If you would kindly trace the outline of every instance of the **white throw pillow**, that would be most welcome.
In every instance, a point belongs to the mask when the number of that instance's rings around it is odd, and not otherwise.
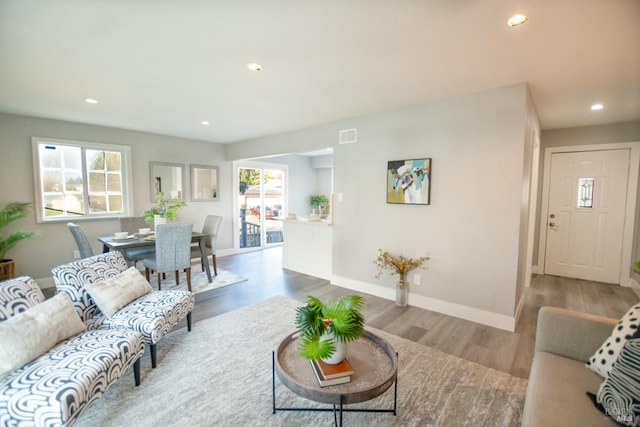
[[[109,318],[113,316],[118,311],[133,301],[153,291],[152,287],[135,267],[131,267],[125,271],[111,278],[106,280],[85,285],[85,288],[91,296],[102,313]]]
[[[85,325],[75,310],[73,304],[66,293],[58,293],[54,297],[9,318],[0,323],[0,372],[0,379],[30,362],[54,347],[57,343],[86,330]]]
[[[592,370],[605,378],[608,376],[619,356],[622,349],[628,340],[633,337],[640,325],[640,304],[633,307],[625,314],[614,328],[611,335],[593,355],[586,364]]]

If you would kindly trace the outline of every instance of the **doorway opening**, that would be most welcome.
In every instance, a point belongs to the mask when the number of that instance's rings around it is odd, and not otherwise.
[[[264,164],[252,162],[241,162],[236,165],[234,174],[236,179],[237,199],[237,209],[235,233],[236,248],[240,250],[258,249],[283,244],[282,220],[286,215],[286,196],[285,191],[287,170],[286,166],[280,166],[272,164]]]
[[[545,150],[543,191],[540,226],[538,261],[538,271],[547,274],[629,286],[633,284],[630,271],[634,241],[634,220],[637,201],[638,171],[640,156],[640,142],[566,147],[550,147]]]

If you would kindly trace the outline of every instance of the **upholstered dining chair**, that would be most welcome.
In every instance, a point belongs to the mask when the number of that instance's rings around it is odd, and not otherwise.
[[[152,228],[147,224],[145,222],[144,217],[140,216],[141,217],[123,217],[119,218],[120,226],[120,231],[127,232],[130,234],[138,233],[139,229],[144,228]],[[152,247],[148,248],[137,248],[124,251],[123,254],[126,260],[135,266],[138,261],[142,260],[146,257],[152,256],[155,251],[155,248]]]
[[[186,273],[187,285],[188,290],[191,291],[191,245],[193,224],[177,224],[160,224],[156,227],[155,234],[155,255],[143,258],[143,262],[146,278],[149,282],[150,276],[150,271],[156,272],[157,276],[158,290],[161,290],[161,274],[174,271],[176,278],[176,284],[179,284],[179,271],[183,269]]]
[[[188,331],[192,330],[191,314],[196,300],[191,292],[179,290],[151,291],[128,302],[117,300],[125,305],[113,313],[103,313],[86,286],[124,276],[125,273],[137,273],[137,282],[145,279],[134,267],[129,268],[122,254],[116,250],[72,262],[52,269],[52,275],[58,292],[67,293],[88,330],[99,329],[122,329],[131,330],[141,333],[145,344],[149,344],[151,356],[152,367],[156,368],[157,358],[156,344],[181,321],[186,317]],[[119,299],[116,294],[113,299]]]
[[[216,245],[218,233],[221,223],[223,217],[216,215],[207,215],[203,226],[202,233],[208,235],[205,244],[207,256],[212,255],[212,262],[214,270],[214,275],[217,275],[216,250]],[[201,253],[198,245],[193,245],[191,248],[191,258],[201,258]],[[204,263],[209,261],[206,259],[201,259],[202,270],[205,271]]]
[[[67,225],[77,245],[80,254],[80,258],[85,258],[93,256],[93,251],[88,239],[82,228],[78,225],[74,223],[70,222]]]

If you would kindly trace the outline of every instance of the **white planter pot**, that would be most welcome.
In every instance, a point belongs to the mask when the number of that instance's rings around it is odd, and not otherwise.
[[[335,339],[332,334],[325,334],[321,339],[332,339],[336,350],[331,357],[327,358],[321,358],[322,361],[328,364],[337,364],[341,362],[346,357],[347,353],[347,348],[345,343],[339,340]]]
[[[159,215],[155,215],[154,218],[154,228],[158,226],[160,224],[166,224],[167,220],[167,218]]]

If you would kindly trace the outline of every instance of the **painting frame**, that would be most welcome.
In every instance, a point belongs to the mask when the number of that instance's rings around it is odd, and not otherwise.
[[[391,204],[420,205],[431,205],[432,158],[426,157],[401,160],[391,160],[387,162],[387,184],[386,203]]]

